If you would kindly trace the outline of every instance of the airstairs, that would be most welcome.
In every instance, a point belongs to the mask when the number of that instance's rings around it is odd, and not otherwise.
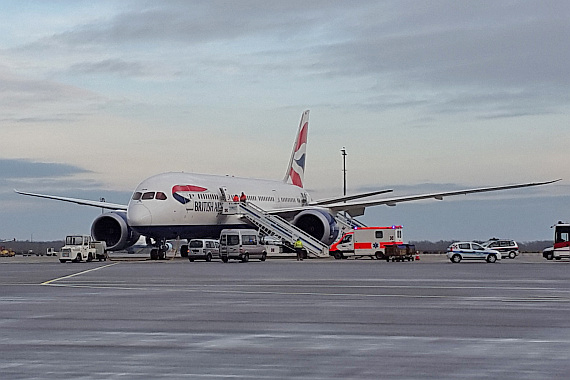
[[[366,227],[367,226],[363,223],[353,218],[349,215],[342,212],[338,212],[335,217],[335,219],[340,227],[341,231],[345,233],[356,228]]]
[[[301,240],[308,255],[321,258],[325,257],[329,257],[329,247],[323,243],[279,216],[270,214],[261,208],[249,202],[223,202],[221,214],[232,215],[240,215],[254,225],[258,227],[261,234],[273,236],[283,241],[288,246],[292,248],[298,237]]]

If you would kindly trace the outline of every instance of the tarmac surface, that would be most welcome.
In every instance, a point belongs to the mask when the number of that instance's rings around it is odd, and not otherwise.
[[[570,379],[570,262],[547,261],[535,253],[516,258],[498,263],[451,263],[443,256],[423,256],[419,262],[390,263],[372,260],[272,260],[246,263],[196,262],[180,259],[159,262],[143,261],[121,261],[61,264],[54,257],[26,257],[0,258],[0,379],[519,379]]]

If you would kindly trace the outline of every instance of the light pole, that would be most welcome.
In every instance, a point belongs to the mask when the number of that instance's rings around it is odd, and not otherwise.
[[[346,155],[347,155],[345,146],[341,149],[341,153],[343,157],[343,195],[346,196]]]

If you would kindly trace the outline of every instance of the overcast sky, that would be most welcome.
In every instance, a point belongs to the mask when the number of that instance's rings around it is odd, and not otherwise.
[[[404,224],[407,240],[482,239],[498,235],[523,241],[551,238],[553,222],[569,219],[570,107],[570,1],[200,1],[0,1],[0,238],[45,240],[60,239],[68,233],[88,233],[97,209],[15,195],[12,189],[126,203],[132,190],[145,178],[164,171],[183,171],[275,179],[283,178],[301,113],[311,109],[305,181],[314,198],[342,194],[342,147],[346,146],[348,193],[391,187],[397,195],[564,178],[559,184],[538,188],[371,208],[362,219],[370,225]]]

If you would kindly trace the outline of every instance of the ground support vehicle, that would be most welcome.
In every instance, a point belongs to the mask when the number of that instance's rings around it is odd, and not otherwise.
[[[267,253],[265,247],[262,243],[257,230],[251,229],[225,229],[221,231],[220,238],[220,256],[223,262],[227,263],[230,259],[239,260],[242,262],[247,262],[251,259],[258,259],[261,261],[266,261]]]
[[[415,261],[416,252],[415,245],[409,244],[393,244],[391,245],[386,245],[385,247],[384,258],[387,262],[392,261]]]
[[[398,226],[394,225],[389,227],[358,227],[351,231],[346,233],[335,243],[329,248],[329,254],[337,259],[341,259],[351,257],[358,258],[367,257],[379,259],[395,259],[392,261],[402,261],[402,256],[406,259],[414,257],[415,247],[412,254],[412,247],[403,243],[402,230],[402,226]],[[387,254],[386,247],[390,247]],[[396,245],[401,247],[393,247]]]
[[[552,259],[561,260],[562,258],[566,258],[570,259],[570,224],[559,221],[559,222],[551,227],[555,229],[554,236],[554,243],[553,247],[548,248],[543,251],[543,257],[549,260],[554,260]]]
[[[485,248],[479,244],[474,242],[455,242],[448,247],[447,252],[447,256],[452,263],[458,263],[463,260],[483,260],[489,263],[494,263],[501,259],[502,254],[498,251]]]
[[[0,257],[11,257],[15,256],[15,252],[11,249],[10,248],[6,248],[2,246],[1,248],[0,246]]]
[[[97,259],[100,261],[106,261],[107,257],[105,242],[99,241],[95,241],[88,235],[71,235],[66,237],[65,242],[65,246],[61,248],[58,256],[61,263],[64,263],[68,261],[77,262],[86,261],[88,262]]]

